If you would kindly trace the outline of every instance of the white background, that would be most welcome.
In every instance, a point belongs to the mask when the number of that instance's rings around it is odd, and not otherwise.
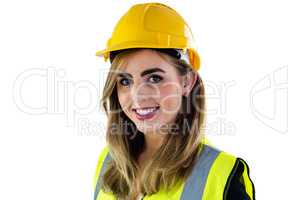
[[[105,144],[104,136],[106,118],[98,103],[103,85],[103,72],[110,65],[94,55],[96,51],[104,48],[107,40],[117,20],[133,4],[146,1],[125,1],[121,0],[99,1],[65,1],[59,0],[29,1],[12,0],[0,2],[0,15],[1,119],[0,144],[0,200],[28,199],[33,200],[63,200],[70,199],[75,200],[92,199],[93,193],[92,182],[99,153]],[[202,60],[200,72],[206,86],[209,113],[208,118],[209,128],[207,134],[213,144],[219,148],[245,159],[250,167],[250,174],[255,186],[257,199],[297,199],[299,181],[299,132],[297,127],[299,108],[298,82],[299,68],[299,34],[299,5],[291,1],[271,1],[261,0],[243,1],[239,0],[217,1],[177,0],[179,1],[163,1],[178,11],[186,20],[192,29]]]

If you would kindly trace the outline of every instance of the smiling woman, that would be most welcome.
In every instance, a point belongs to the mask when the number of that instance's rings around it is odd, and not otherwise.
[[[117,83],[117,88],[118,99],[121,106],[122,110],[137,127],[143,133],[149,132],[145,135],[149,135],[162,127],[162,125],[166,125],[174,122],[178,112],[182,103],[182,95],[187,96],[187,93],[191,90],[195,83],[197,75],[196,73],[188,73],[184,76],[174,67],[163,58],[163,53],[148,49],[143,50],[130,50],[135,52],[126,57],[126,66],[117,69],[127,72],[125,73],[132,78],[121,78]],[[186,83],[185,87],[181,86]],[[146,145],[150,147],[154,145]]]
[[[225,199],[229,200],[254,199],[254,186],[249,176],[249,168],[244,160],[222,151],[206,143],[204,135],[206,106],[205,101],[205,90],[202,79],[197,72],[200,68],[200,59],[198,54],[192,46],[192,35],[187,25],[178,13],[166,5],[158,3],[148,3],[134,5],[121,19],[117,25],[106,49],[96,54],[102,56],[111,61],[111,67],[105,83],[101,101],[108,118],[108,127],[106,135],[107,145],[100,154],[94,181],[95,191],[95,200],[118,199],[125,199],[134,200],[142,198],[146,200],[163,200],[167,199],[178,200],[218,200]],[[140,27],[140,22],[135,21],[140,15],[145,26]],[[167,42],[163,40],[162,35],[167,35]],[[162,27],[160,22],[164,22]]]

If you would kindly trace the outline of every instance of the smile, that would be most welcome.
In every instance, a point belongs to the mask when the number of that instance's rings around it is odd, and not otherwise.
[[[141,108],[137,109],[133,109],[133,110],[135,113],[137,118],[141,120],[144,120],[153,118],[159,109],[159,106],[155,106],[157,107],[150,107],[139,109]]]

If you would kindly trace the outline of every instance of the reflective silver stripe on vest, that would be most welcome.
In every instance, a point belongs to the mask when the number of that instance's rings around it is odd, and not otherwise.
[[[218,155],[219,155],[220,151],[207,145],[203,145],[203,147],[198,158],[198,160],[192,172],[192,173],[185,183],[183,191],[181,195],[181,200],[201,200],[209,172],[213,163]]]
[[[100,187],[101,185],[100,180],[102,180],[102,177],[106,169],[108,163],[111,159],[109,152],[108,152],[105,158],[101,167],[99,176],[97,182],[94,194],[94,200],[97,200],[98,195],[100,191]]]
[[[208,175],[212,165],[218,155],[219,155],[220,151],[207,145],[203,145],[203,147],[199,155],[198,159],[190,177],[187,180],[184,186],[183,192],[182,192],[180,200],[201,200],[205,186]],[[108,163],[111,158],[109,152],[108,152],[102,165],[98,179],[94,195],[94,200],[97,200],[97,197],[100,191],[100,180],[102,180],[102,177],[104,173]]]

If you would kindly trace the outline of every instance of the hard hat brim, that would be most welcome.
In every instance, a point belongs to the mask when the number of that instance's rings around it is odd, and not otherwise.
[[[109,58],[109,54],[111,51],[115,51],[119,50],[137,48],[174,48],[186,50],[187,48],[185,47],[175,47],[159,46],[151,44],[147,45],[143,44],[130,44],[126,45],[119,45],[115,47],[109,48],[109,49],[107,48],[96,52],[96,56],[103,57],[104,57],[105,63]],[[193,66],[196,71],[199,70],[200,66],[200,58],[197,52],[192,48],[188,48],[189,49],[191,54],[190,57],[192,59],[191,61]]]
[[[112,51],[127,49],[138,48],[174,48],[186,50],[187,49],[186,46],[177,46],[179,47],[169,46],[163,45],[159,46],[156,44],[151,43],[147,44],[145,42],[139,43],[141,42],[133,42],[135,43],[130,42],[132,43],[122,44],[121,44],[114,46],[96,52],[96,56],[102,57],[103,56],[105,60],[106,61],[107,61],[109,57],[109,53]]]

